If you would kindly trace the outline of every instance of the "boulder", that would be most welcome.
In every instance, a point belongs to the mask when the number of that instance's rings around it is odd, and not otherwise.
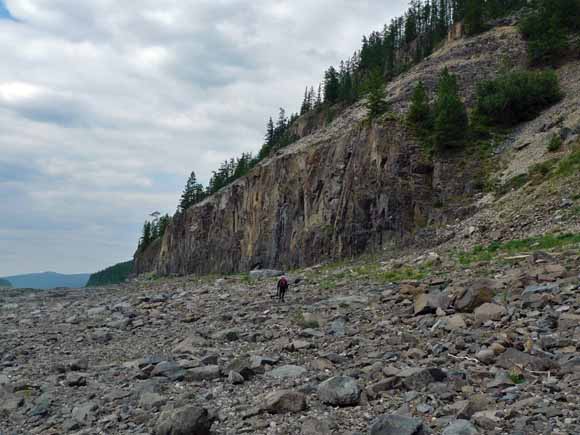
[[[455,302],[455,307],[458,311],[465,312],[471,312],[479,306],[488,302],[492,302],[496,292],[500,285],[497,281],[488,279],[478,279],[462,292]]]
[[[69,373],[66,378],[66,384],[69,386],[74,387],[83,386],[87,385],[87,375],[84,373],[76,372],[78,373]]]
[[[28,412],[32,416],[45,416],[49,413],[50,407],[53,401],[51,396],[49,394],[45,393],[38,398],[35,402],[34,407]]]
[[[427,435],[422,421],[418,419],[397,415],[383,415],[373,422],[369,429],[369,435]]]
[[[231,329],[227,329],[219,332],[213,335],[213,338],[222,341],[229,342],[238,341],[240,338],[241,332],[237,329],[233,328]]]
[[[457,416],[458,421],[470,420],[472,416],[478,412],[485,411],[495,404],[487,395],[483,394],[477,394],[472,396],[471,396],[463,408],[459,412]]]
[[[88,424],[92,422],[94,418],[94,414],[98,409],[98,405],[93,402],[88,402],[81,405],[75,406],[72,411],[72,419],[78,423],[83,425]]]
[[[233,370],[229,372],[228,376],[228,380],[232,385],[236,385],[243,384],[245,380],[245,379],[241,374]]]
[[[226,372],[235,372],[241,375],[246,381],[256,374],[256,370],[254,369],[254,365],[250,357],[246,356],[236,358],[230,362],[226,369]]]
[[[159,418],[154,433],[157,435],[210,435],[210,431],[212,422],[206,409],[200,407],[190,406],[179,408],[180,409],[164,411]]]
[[[377,397],[381,392],[392,390],[398,387],[400,380],[395,377],[389,377],[370,385],[366,387],[366,392],[368,397],[373,398]]]
[[[475,309],[474,312],[476,322],[480,323],[484,323],[487,321],[499,321],[503,316],[507,314],[506,308],[501,305],[496,304],[492,303],[485,303]]]
[[[69,369],[72,371],[86,371],[88,368],[89,363],[87,358],[80,358],[75,360],[74,360],[69,363]]]
[[[564,313],[566,314],[561,314],[558,320],[558,329],[562,331],[573,329],[577,328],[580,324],[580,315],[576,314],[568,313]]]
[[[167,399],[159,394],[150,392],[146,392],[141,395],[139,402],[140,407],[148,410],[151,409],[158,409],[166,403]]]
[[[268,372],[268,376],[280,379],[298,377],[302,375],[307,371],[304,367],[292,365],[285,365]]]
[[[456,420],[444,429],[442,435],[478,435],[479,433],[477,429],[467,420]]]
[[[265,397],[262,409],[267,412],[273,414],[296,413],[305,410],[307,406],[305,395],[299,392],[288,390],[281,390],[269,394]]]
[[[540,371],[557,370],[560,366],[554,361],[544,357],[534,356],[520,351],[514,348],[508,348],[505,352],[500,355],[496,361],[496,365],[505,369],[510,370],[515,366],[519,366],[529,370]]]
[[[318,388],[318,396],[323,403],[329,404],[335,406],[351,406],[359,404],[361,393],[361,389],[355,379],[345,376],[339,376],[327,380],[320,384]]]
[[[331,435],[332,433],[330,425],[324,420],[311,417],[307,417],[304,421],[301,428],[301,435]]]
[[[203,337],[195,336],[189,336],[177,344],[173,349],[173,353],[178,354],[193,354],[200,350],[203,347],[207,345],[207,341]]]
[[[295,340],[289,345],[288,349],[292,351],[299,351],[311,348],[312,344],[308,341],[304,340]]]
[[[475,355],[476,359],[485,364],[490,364],[494,363],[496,358],[496,354],[493,349],[484,349],[480,351]]]
[[[445,318],[443,321],[444,322],[443,327],[450,331],[463,330],[467,327],[466,323],[462,314],[455,314]]]
[[[425,389],[430,383],[444,381],[447,377],[446,373],[442,370],[438,368],[411,368],[401,371],[398,375],[405,389],[419,391]]]
[[[186,375],[187,379],[193,381],[197,381],[212,380],[220,378],[221,374],[220,367],[216,365],[211,365],[209,366],[204,366],[193,368],[187,371]]]
[[[178,366],[175,362],[171,361],[166,361],[160,363],[155,366],[151,372],[151,376],[165,377],[173,381],[180,381],[184,379],[186,374],[185,370]]]
[[[542,293],[558,293],[560,290],[559,285],[555,283],[549,283],[545,284],[538,284],[530,285],[525,288],[522,293],[522,297],[533,294]]]
[[[438,308],[443,310],[447,308],[449,304],[449,299],[447,293],[436,291],[432,291],[434,292],[420,294],[415,297],[414,306],[414,314],[417,315],[432,313],[436,312]]]
[[[329,325],[328,332],[329,335],[338,337],[342,337],[346,335],[346,320],[342,317],[335,320]]]

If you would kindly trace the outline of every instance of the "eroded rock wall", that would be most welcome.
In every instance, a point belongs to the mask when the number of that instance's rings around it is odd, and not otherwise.
[[[293,153],[287,153],[259,167],[248,176],[177,217],[169,227],[160,249],[156,270],[160,274],[177,274],[245,271],[259,265],[263,267],[291,267],[311,265],[323,259],[355,255],[365,251],[401,241],[413,235],[414,230],[427,224],[433,217],[434,204],[450,190],[459,195],[472,189],[471,176],[464,174],[458,159],[429,162],[414,139],[398,120],[392,119],[370,126],[363,121],[340,136]]]

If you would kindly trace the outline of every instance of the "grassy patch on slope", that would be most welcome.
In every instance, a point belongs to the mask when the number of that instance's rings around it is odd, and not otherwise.
[[[535,165],[531,166],[527,173],[518,175],[514,177],[498,188],[497,194],[504,195],[513,190],[516,190],[528,184],[535,185],[539,185],[545,181],[554,179],[565,178],[576,175],[580,173],[580,144],[569,154],[560,159],[551,159]]]
[[[458,261],[465,267],[477,262],[488,262],[503,256],[507,256],[540,250],[549,250],[566,247],[574,245],[580,245],[580,234],[549,234],[520,240],[514,240],[506,242],[494,242],[487,246],[477,246],[470,251],[458,254]]]

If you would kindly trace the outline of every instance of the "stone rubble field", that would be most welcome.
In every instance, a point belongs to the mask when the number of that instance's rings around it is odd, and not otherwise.
[[[459,267],[445,255],[431,254],[402,261],[378,263],[386,269],[428,262],[430,273],[418,280],[393,283],[356,272],[353,265],[320,266],[294,273],[285,304],[273,300],[276,278],[264,271],[247,276],[139,280],[123,286],[99,289],[0,292],[0,434],[147,434],[170,435],[201,434],[368,434],[373,435],[580,434],[580,254],[576,248],[556,252],[533,252],[482,266]]]

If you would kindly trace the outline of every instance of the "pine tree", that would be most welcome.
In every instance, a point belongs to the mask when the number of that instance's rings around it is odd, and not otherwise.
[[[440,150],[442,149],[456,147],[462,145],[467,133],[468,125],[468,118],[466,109],[464,104],[460,98],[456,77],[449,73],[446,67],[441,75],[438,83],[437,94],[434,109],[434,125],[435,143]]]
[[[165,215],[161,216],[158,221],[158,237],[163,237],[163,235],[164,235],[168,225],[169,225],[171,219],[169,215]]]
[[[303,100],[300,111],[300,115],[302,115],[306,113],[310,110],[309,103],[309,92],[308,87],[306,87]]]
[[[312,110],[314,108],[315,102],[315,93],[314,88],[315,87],[311,86],[308,95],[308,104],[309,110]]]
[[[178,209],[182,212],[186,210],[193,205],[193,193],[194,185],[197,184],[197,179],[194,172],[192,171],[188,179],[184,189],[180,199]]]
[[[151,240],[156,240],[159,236],[159,222],[160,221],[156,220],[151,223]]]
[[[432,116],[427,93],[424,83],[420,81],[415,88],[412,96],[411,103],[407,117],[407,121],[415,128],[419,131],[424,131],[430,129],[432,124]]]
[[[330,105],[332,105],[338,102],[339,96],[339,89],[340,85],[339,81],[338,74],[335,68],[331,66],[327,71],[325,75],[324,88],[324,102]]]
[[[556,62],[563,51],[568,48],[568,33],[580,30],[580,1],[576,0],[536,0],[534,11],[523,19],[520,24],[520,29],[528,41],[528,49],[529,55],[533,63],[540,64],[552,64]]]
[[[466,32],[469,35],[475,35],[480,33],[484,30],[483,15],[483,8],[484,10],[483,0],[467,0],[466,3],[465,18],[464,20]]]
[[[385,84],[380,70],[375,69],[367,80],[366,84],[367,94],[366,92],[367,101],[366,106],[369,112],[368,116],[370,120],[373,119],[389,110],[389,105],[385,100],[386,96],[385,89]]]
[[[149,246],[152,241],[152,227],[150,222],[149,221],[145,221],[144,226],[143,224],[142,234],[139,245],[139,250],[144,250]]]
[[[272,119],[270,116],[267,126],[265,140],[265,144],[269,145],[269,146],[273,145],[274,139],[274,124]]]

